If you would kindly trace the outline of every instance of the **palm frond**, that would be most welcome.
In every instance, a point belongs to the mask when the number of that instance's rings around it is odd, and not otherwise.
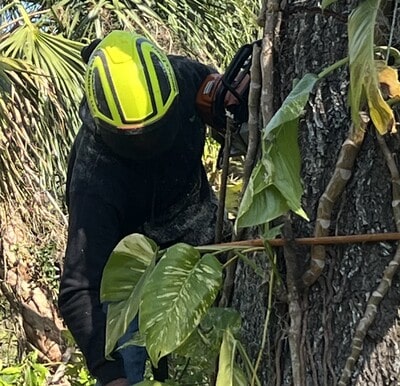
[[[0,115],[0,131],[3,142],[0,156],[1,172],[5,173],[2,179],[5,183],[1,192],[3,198],[25,201],[36,190],[50,191],[55,197],[61,198],[63,194],[62,187],[65,180],[65,164],[71,143],[79,124],[76,112],[78,104],[82,96],[83,72],[84,68],[80,56],[81,44],[72,42],[59,36],[49,34],[40,30],[33,24],[25,24],[14,30],[12,35],[0,42],[0,76],[1,92]],[[36,179],[26,178],[33,175],[37,175]]]

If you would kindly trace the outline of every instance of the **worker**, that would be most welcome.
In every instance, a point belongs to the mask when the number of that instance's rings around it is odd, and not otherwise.
[[[202,161],[203,148],[205,141],[206,126],[196,105],[196,96],[205,79],[216,71],[210,67],[188,58],[174,55],[167,55],[148,39],[134,33],[125,31],[113,31],[103,39],[94,42],[81,53],[87,63],[84,98],[79,111],[82,124],[71,149],[67,174],[66,195],[69,217],[67,245],[59,295],[59,308],[62,316],[83,354],[90,372],[101,386],[126,386],[142,381],[147,356],[144,347],[132,346],[113,352],[113,361],[104,357],[105,343],[106,314],[99,295],[103,269],[111,253],[120,240],[131,233],[140,233],[152,239],[163,249],[181,241],[195,246],[214,242],[218,203],[208,181]],[[136,318],[128,333],[137,330]]]

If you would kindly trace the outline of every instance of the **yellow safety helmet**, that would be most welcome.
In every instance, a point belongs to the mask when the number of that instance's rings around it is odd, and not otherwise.
[[[146,38],[135,33],[124,31],[113,31],[104,38],[94,49],[89,58],[85,79],[85,89],[86,97],[91,114],[95,121],[103,139],[113,150],[123,156],[131,158],[151,158],[156,152],[154,146],[165,146],[166,141],[171,140],[176,132],[177,125],[172,118],[179,92],[175,74],[167,55]]]

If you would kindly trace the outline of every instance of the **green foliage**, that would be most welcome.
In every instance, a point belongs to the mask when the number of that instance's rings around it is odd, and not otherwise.
[[[68,379],[70,379],[72,383],[72,385],[77,386],[92,386],[96,384],[96,380],[91,377],[87,368],[86,367],[85,363],[81,362],[82,363],[77,363],[73,364],[69,363],[67,366],[66,372],[65,373]]]
[[[212,307],[222,283],[222,266],[213,254],[206,253],[202,255],[194,247],[181,243],[175,245],[159,253],[161,257],[156,265],[157,248],[152,240],[138,234],[132,234],[120,242],[111,255],[103,273],[101,298],[108,303],[107,317],[108,323],[106,334],[106,353],[109,354],[115,347],[119,338],[125,333],[127,327],[139,310],[139,330],[127,344],[144,344],[152,362],[156,367],[160,358],[172,353],[176,356],[193,361],[201,368],[202,377],[213,372],[215,361],[218,356],[224,333],[230,329],[232,337],[239,333],[241,322],[240,316],[235,310]],[[241,372],[236,368],[234,377]],[[178,377],[182,380],[182,374]]]
[[[92,378],[87,368],[83,355],[80,350],[75,350],[72,354],[65,368],[65,375],[67,379],[73,386],[77,386],[79,385],[84,386],[88,386],[95,385],[96,383],[95,379]],[[62,334],[69,347],[72,347],[76,344],[73,337],[69,330],[63,330]]]
[[[1,295],[0,300],[0,364],[0,368],[8,367],[16,363],[16,361],[20,359],[19,344],[18,340],[19,332],[18,325],[15,320],[10,305],[5,297]]]
[[[224,332],[229,328],[234,335],[238,335],[241,327],[241,318],[239,314],[236,310],[229,308],[223,308],[211,307],[199,324],[199,328],[194,330],[192,333],[179,348],[177,348],[176,353],[189,358],[194,358],[201,359],[200,356],[209,363],[217,357]],[[207,356],[203,357],[204,352],[208,352]]]
[[[22,385],[37,386],[42,386],[46,384],[46,380],[50,373],[49,369],[45,365],[38,363],[38,358],[36,352],[32,352],[25,357],[21,364],[15,366],[3,368],[0,371],[0,386],[9,386],[14,385],[18,386]]]
[[[62,93],[64,106],[67,110],[71,107],[76,108],[76,102],[79,102],[82,96],[82,90],[84,66],[80,54],[83,44],[74,42],[66,39],[59,35],[53,35],[41,30],[40,26],[28,23],[14,30],[12,36],[0,43],[0,51],[5,57],[22,58],[43,72],[44,76],[50,77],[55,84],[57,91]]]
[[[139,320],[140,332],[146,336],[146,347],[152,362],[156,366],[160,358],[170,353],[180,346],[198,325],[208,309],[214,301],[222,283],[222,266],[212,254],[206,254],[200,257],[200,253],[193,248],[185,244],[177,244],[168,249],[155,268],[145,285],[140,306]]]
[[[35,272],[34,281],[42,287],[47,288],[52,295],[56,298],[56,293],[58,289],[59,285],[59,269],[55,263],[55,260],[58,252],[57,250],[58,246],[52,241],[49,241],[48,243],[42,246],[37,245],[29,248],[31,253],[33,257],[33,262],[35,266]]]
[[[227,65],[237,49],[242,45],[257,39],[257,28],[254,17],[261,8],[261,1],[242,1],[239,6],[235,0],[221,1],[196,1],[186,2],[174,0],[167,0],[162,2],[146,1],[147,5],[152,3],[157,13],[165,20],[167,25],[173,32],[174,36],[178,37],[185,50],[193,55],[213,64],[218,68],[223,68]],[[193,21],[188,24],[188,20]]]
[[[219,360],[219,369],[217,378],[216,382],[216,386],[244,386],[248,385],[247,379],[243,372],[239,367],[235,365],[236,351],[236,340],[231,333],[228,328],[224,333]]]
[[[131,234],[120,241],[114,249],[103,271],[103,279],[101,283],[101,296],[100,300],[103,302],[115,302],[128,299],[132,289],[136,285],[146,269],[157,254],[157,245],[151,239],[139,234]]]
[[[392,110],[389,105],[385,102],[380,91],[377,72],[374,57],[374,35],[377,13],[379,12],[380,0],[365,0],[351,13],[348,24],[349,44],[350,84],[350,96],[351,114],[352,120],[356,128],[360,128],[360,117],[359,112],[365,109],[367,102],[371,119],[379,133],[383,135],[388,131],[392,131],[394,127],[394,115]]]
[[[62,30],[67,38],[74,40],[85,38],[90,39],[101,37],[106,33],[113,29],[131,29],[141,33],[149,37],[152,36],[153,29],[162,24],[162,21],[157,13],[149,6],[147,1],[139,1],[119,0],[110,1],[104,0],[95,2],[91,1],[66,0],[64,1],[48,1],[52,11],[56,17],[53,21],[53,28]]]
[[[156,256],[156,249],[153,241],[139,234],[134,234],[126,237],[117,247],[120,253],[114,251],[107,264],[104,271],[101,287],[101,297],[108,305],[106,334],[107,334],[105,353],[107,357],[114,348],[118,340],[124,333],[130,323],[138,313],[140,303],[142,298],[143,288],[149,276],[154,269]],[[120,283],[118,273],[121,273],[124,280],[125,286],[124,291],[120,291],[119,284]],[[141,249],[144,252],[142,256],[138,258],[137,252]],[[132,253],[125,247],[129,245],[133,246]],[[117,262],[122,262],[125,269],[121,269]],[[125,243],[124,248],[120,248],[123,241]],[[138,276],[139,270],[142,270],[142,275]],[[140,245],[135,247],[135,241]],[[144,260],[147,252],[147,262]],[[136,275],[131,273],[136,271]],[[118,296],[113,296],[115,292]],[[105,294],[111,294],[112,296],[108,296]],[[122,261],[126,259],[125,263]]]
[[[101,298],[109,303],[108,307],[107,354],[112,350],[118,338],[122,336],[127,326],[135,316],[138,310],[140,301],[140,331],[146,338],[148,352],[153,363],[157,365],[159,358],[168,354],[176,349],[192,332],[199,323],[214,300],[222,280],[222,271],[220,263],[213,255],[207,254],[201,257],[199,252],[186,244],[178,244],[166,250],[157,266],[153,269],[155,253],[154,243],[141,235],[135,234],[126,238],[119,244],[110,257],[105,269],[101,286]],[[139,256],[144,256],[140,261]],[[139,271],[142,275],[138,276]]]
[[[301,207],[300,199],[303,191],[300,179],[300,153],[297,141],[298,122],[310,94],[318,78],[315,74],[306,74],[298,83],[290,93],[280,108],[263,130],[262,139],[262,157],[254,169],[240,205],[236,223],[236,227],[248,227],[267,223],[291,210],[307,220],[307,216]]]
[[[63,193],[62,185],[65,179],[65,163],[71,142],[79,124],[76,112],[82,93],[81,88],[84,67],[80,55],[81,44],[69,41],[59,35],[52,35],[45,31],[40,23],[33,23],[24,7],[15,1],[14,9],[0,26],[3,33],[0,43],[0,84],[8,86],[0,90],[0,145],[2,149],[0,160],[3,185],[1,191],[1,200],[23,202],[32,207],[32,191],[49,190],[52,197],[61,198]],[[16,23],[19,17],[23,19],[24,23]],[[53,202],[58,209],[58,201]],[[13,33],[8,33],[12,27]]]

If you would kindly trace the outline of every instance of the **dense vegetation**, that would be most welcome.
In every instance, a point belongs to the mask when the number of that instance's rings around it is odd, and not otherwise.
[[[3,1],[0,6],[0,217],[3,227],[9,229],[9,239],[5,239],[2,246],[6,256],[5,264],[1,267],[2,293],[0,315],[1,323],[0,384],[18,384],[41,385],[49,372],[61,367],[44,356],[24,330],[24,316],[17,310],[28,304],[26,292],[41,293],[41,307],[56,315],[54,307],[65,241],[67,217],[63,198],[68,151],[79,126],[77,110],[81,98],[84,66],[79,55],[83,45],[113,29],[133,30],[148,36],[169,52],[185,54],[203,61],[223,70],[239,46],[255,39],[258,32],[255,20],[260,4],[256,1],[150,1],[73,1]],[[76,385],[91,383],[81,365],[82,358],[75,352],[77,366],[64,370]],[[23,264],[24,291],[9,278],[8,268]],[[207,163],[212,173],[215,150],[211,144],[206,153]]]
[[[169,52],[185,53],[223,69],[240,44],[256,39],[258,28],[254,21],[259,5],[254,2],[182,1],[22,2],[2,2],[0,50],[0,205],[2,266],[0,270],[1,290],[7,300],[2,303],[3,325],[0,384],[42,384],[51,369],[51,382],[64,375],[75,384],[91,384],[79,353],[64,349],[75,347],[65,333],[54,305],[63,252],[67,218],[62,199],[65,179],[65,165],[69,147],[79,125],[76,113],[82,90],[83,67],[79,53],[82,45],[114,28],[134,29],[154,39]],[[338,231],[356,236],[399,228],[399,174],[396,160],[399,92],[398,75],[400,52],[397,38],[398,22],[397,3],[374,0],[346,3],[327,0],[313,7],[306,1],[287,2],[281,10],[273,0],[262,13],[264,28],[263,52],[253,57],[263,61],[253,76],[252,86],[263,93],[249,103],[253,130],[261,129],[261,157],[245,157],[257,161],[236,215],[236,226],[248,229],[256,225],[265,242],[282,233],[287,240],[298,234],[320,238]],[[388,314],[387,325],[396,329],[398,304],[396,274],[400,261],[400,249],[375,243],[371,250],[359,240],[356,248],[315,245],[305,252],[290,242],[279,253],[265,244],[256,264],[238,249],[223,266],[216,261],[214,252],[202,256],[190,246],[166,251],[161,264],[154,266],[155,254],[152,242],[135,235],[131,241],[148,247],[149,254],[142,278],[131,286],[144,298],[160,281],[168,291],[162,266],[179,267],[183,260],[193,264],[172,283],[171,292],[178,293],[173,285],[198,285],[206,301],[198,303],[189,298],[184,311],[202,311],[201,324],[180,322],[162,328],[180,329],[182,341],[163,342],[157,326],[147,323],[146,336],[134,338],[151,346],[150,357],[156,364],[160,351],[164,354],[183,349],[188,335],[200,328],[199,343],[207,341],[209,310],[215,329],[224,336],[217,336],[222,376],[244,385],[243,369],[253,384],[259,383],[256,374],[271,382],[285,375],[287,381],[301,386],[308,381],[320,384],[347,384],[351,378],[373,379],[393,378],[398,354],[390,356],[390,345],[398,346],[398,335],[386,341],[368,329]],[[241,351],[242,364],[236,373],[233,365],[235,349],[241,346],[231,333],[237,326],[237,309],[245,320],[241,329],[250,335],[251,362]],[[205,363],[176,362],[175,380],[189,374],[199,383]],[[118,247],[110,261],[103,296],[118,290],[112,277],[120,266]],[[214,165],[216,147],[208,145],[205,158],[212,180],[218,185]],[[119,314],[131,309],[128,292],[125,304],[116,302],[109,316],[120,322]],[[235,313],[223,315],[232,286],[238,294]],[[221,289],[223,269],[226,273],[218,311],[212,309],[215,294]],[[109,350],[125,326],[118,325],[108,338]],[[385,209],[385,219],[377,222],[376,203]],[[40,314],[45,328],[41,331],[34,319]],[[208,274],[198,274],[202,265],[212,266]],[[381,350],[386,360],[372,359]],[[389,304],[383,313],[377,311],[387,300]],[[241,274],[234,277],[236,260]],[[370,193],[383,187],[386,193]],[[386,296],[393,280],[392,296]],[[209,288],[200,281],[211,279]],[[379,183],[370,183],[369,173]],[[247,267],[254,276],[246,276]]]

